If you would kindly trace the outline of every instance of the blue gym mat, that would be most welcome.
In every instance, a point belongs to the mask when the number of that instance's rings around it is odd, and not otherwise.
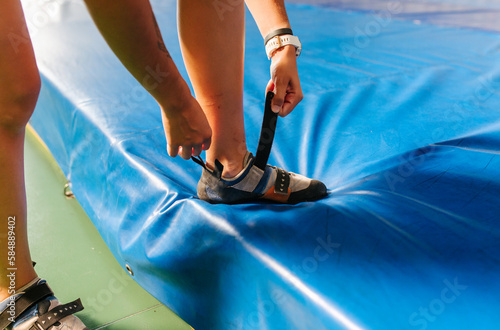
[[[497,20],[478,19],[477,12],[496,12],[499,2],[435,1],[417,3],[442,8],[435,11],[405,11],[409,2],[374,1],[370,8],[365,1],[355,1],[347,8],[344,1],[319,1],[306,4],[286,4],[294,32],[302,39],[303,52],[298,62],[305,99],[291,115],[279,121],[270,163],[324,181],[331,191],[327,199],[293,206],[264,204],[212,205],[195,198],[201,168],[193,162],[168,158],[159,107],[115,58],[92,23],[81,1],[47,1],[25,0],[24,4],[43,81],[41,96],[31,124],[46,143],[71,183],[73,191],[122,267],[130,266],[137,282],[196,329],[496,329],[499,323],[500,285],[500,38]],[[270,73],[262,38],[249,15],[246,24],[245,120],[250,151],[255,151],[263,113],[264,92]],[[175,1],[155,0],[153,4],[167,46],[186,79],[177,39]],[[459,11],[463,21],[452,14]]]

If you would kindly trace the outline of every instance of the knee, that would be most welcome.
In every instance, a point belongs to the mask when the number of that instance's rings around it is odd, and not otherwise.
[[[23,75],[22,79],[12,79],[0,92],[0,125],[4,128],[11,130],[23,129],[28,122],[34,110],[37,101],[41,86],[41,80],[38,71],[24,75]]]

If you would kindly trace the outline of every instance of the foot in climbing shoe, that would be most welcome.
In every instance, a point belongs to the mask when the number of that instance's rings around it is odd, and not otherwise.
[[[84,309],[79,299],[63,305],[54,297],[53,293],[45,280],[37,278],[26,287],[19,290],[13,296],[8,298],[0,303],[0,326],[9,330],[30,330],[34,329],[45,330],[88,330],[81,320],[72,314]],[[15,309],[11,308],[13,300],[15,303]]]
[[[217,159],[215,162],[215,169],[209,169],[200,158],[193,160],[204,168],[202,175],[197,188],[198,195],[200,199],[213,203],[233,204],[265,200],[277,203],[292,204],[308,201],[314,201],[322,198],[327,195],[327,188],[323,183],[317,180],[313,180],[297,174],[288,172],[280,168],[268,165],[263,170],[254,165],[255,157],[248,151],[244,160],[244,169],[236,176],[232,178],[222,178],[223,166]]]

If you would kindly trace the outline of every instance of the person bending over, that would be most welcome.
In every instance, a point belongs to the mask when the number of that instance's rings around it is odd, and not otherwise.
[[[182,54],[196,97],[192,96],[188,86],[179,73],[165,46],[149,0],[85,0],[88,10],[101,33],[113,51],[128,70],[159,103],[166,136],[169,156],[188,159],[206,150],[206,161],[198,187],[198,197],[211,203],[238,203],[265,199],[280,203],[295,203],[318,199],[326,196],[326,186],[320,182],[270,166],[262,170],[253,165],[253,155],[247,151],[243,116],[244,34],[245,6],[244,1],[222,0],[223,6],[211,0],[190,1],[178,0],[178,25]],[[73,313],[82,309],[80,300],[64,305],[65,309],[55,308],[59,303],[44,280],[37,276],[30,257],[27,235],[23,156],[25,127],[35,107],[41,84],[31,43],[23,43],[14,48],[10,42],[12,33],[25,36],[27,27],[19,0],[4,0],[0,15],[0,132],[0,214],[3,224],[0,231],[3,246],[0,250],[0,324],[2,328],[29,329],[35,324],[44,329],[87,329]],[[283,117],[289,114],[303,98],[296,63],[298,40],[289,36],[291,32],[283,0],[246,0],[247,4],[263,37],[268,37],[267,49],[271,60],[271,79],[265,90],[275,92],[271,108]],[[17,269],[15,289],[9,288],[8,253],[6,240],[9,229],[6,222],[9,217],[16,217],[16,265]],[[149,74],[146,68],[154,68],[158,72],[166,73],[160,83],[152,85],[142,78]],[[277,189],[277,179],[286,183],[284,190]],[[17,305],[15,316],[10,315],[12,301]]]

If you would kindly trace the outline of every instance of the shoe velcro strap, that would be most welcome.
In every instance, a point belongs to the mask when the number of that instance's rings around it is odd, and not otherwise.
[[[254,165],[261,169],[261,170],[265,170],[268,161],[272,146],[275,134],[276,124],[277,124],[278,114],[272,111],[271,106],[271,102],[274,96],[274,92],[268,92],[266,97],[264,115],[257,151],[256,153]]]
[[[25,291],[15,302],[15,309],[13,315],[10,314],[10,306],[5,309],[0,315],[0,330],[5,328],[12,323],[11,320],[14,320],[20,315],[34,304],[45,298],[54,295],[47,283],[43,283],[36,285],[32,286]]]
[[[52,309],[46,313],[42,315],[40,315],[38,319],[35,323],[30,330],[44,330],[48,329],[56,323],[62,319],[68,316],[80,311],[84,309],[80,299],[76,299],[75,301],[62,305],[57,306]]]
[[[275,193],[279,194],[288,195],[288,191],[290,183],[290,174],[286,171],[278,168],[277,171],[277,175],[275,183],[275,190],[274,188]]]

